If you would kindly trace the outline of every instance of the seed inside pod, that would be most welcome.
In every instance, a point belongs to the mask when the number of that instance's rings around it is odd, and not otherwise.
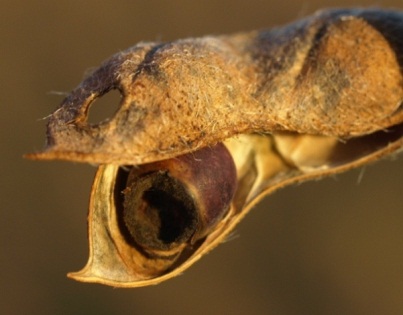
[[[175,244],[186,242],[193,234],[197,224],[198,220],[196,207],[191,195],[187,192],[183,184],[170,176],[168,172],[164,171],[156,171],[140,177],[136,180],[132,180],[125,192],[124,211],[124,222],[135,242],[145,248],[151,249],[164,250],[172,248]]]
[[[176,158],[131,168],[127,178],[122,211],[124,227],[132,242],[152,257],[153,251],[168,251],[172,254],[206,236],[208,233],[227,212],[234,195],[237,181],[234,163],[231,156],[223,144],[219,144],[212,147],[205,148]]]

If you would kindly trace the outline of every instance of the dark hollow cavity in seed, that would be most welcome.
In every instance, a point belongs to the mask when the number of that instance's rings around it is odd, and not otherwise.
[[[172,177],[165,171],[156,171],[140,177],[137,181],[132,181],[126,189],[125,194],[123,216],[123,220],[130,234],[136,243],[144,248],[148,249],[167,250],[176,245],[188,241],[192,236],[197,228],[198,216],[196,207],[191,197],[182,183]]]
[[[127,177],[123,203],[123,223],[132,241],[151,256],[153,250],[162,251],[180,250],[183,243],[191,244],[204,237],[214,228],[229,209],[237,184],[236,169],[231,155],[223,144],[218,144],[214,146],[203,148],[197,151],[170,159],[148,164],[132,167]]]

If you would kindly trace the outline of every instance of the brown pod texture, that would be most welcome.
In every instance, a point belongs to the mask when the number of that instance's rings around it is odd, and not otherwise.
[[[156,284],[180,274],[214,247],[223,242],[254,205],[266,195],[288,185],[345,171],[402,152],[403,143],[403,13],[399,11],[375,9],[335,9],[323,11],[282,27],[228,35],[191,38],[164,43],[160,42],[140,43],[111,57],[69,94],[48,120],[46,148],[41,152],[30,154],[28,158],[46,160],[56,159],[100,164],[92,189],[89,210],[89,230],[90,256],[85,269],[68,275],[77,280],[121,287],[135,287]],[[122,97],[115,114],[98,124],[89,123],[89,113],[96,100],[112,90],[118,90]]]

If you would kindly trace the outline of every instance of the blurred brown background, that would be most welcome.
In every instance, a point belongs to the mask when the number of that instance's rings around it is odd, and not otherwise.
[[[98,285],[77,283],[64,277],[67,272],[80,269],[87,260],[86,220],[88,197],[95,167],[63,162],[32,162],[21,158],[23,153],[41,149],[45,135],[45,121],[40,119],[49,114],[63,98],[51,91],[67,92],[80,82],[86,72],[114,53],[143,40],[171,40],[184,37],[226,33],[272,26],[285,23],[312,12],[321,7],[321,1],[260,0],[178,1],[93,1],[7,1],[3,0],[0,13],[1,125],[1,236],[1,280],[0,309],[2,314],[200,314],[278,314],[282,315],[319,314],[403,314],[403,196],[401,185],[403,178],[403,156],[332,178],[285,189],[268,198],[248,215],[236,231],[237,238],[220,246],[180,277],[157,286],[137,289],[115,289]],[[353,4],[403,8],[403,1],[360,1]],[[325,6],[348,6],[352,1],[327,1]]]

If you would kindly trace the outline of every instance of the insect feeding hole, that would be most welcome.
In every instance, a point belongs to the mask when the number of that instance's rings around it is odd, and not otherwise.
[[[113,89],[97,98],[91,103],[88,114],[87,119],[88,124],[93,125],[97,125],[106,122],[112,118],[119,108],[121,102],[122,96],[119,90]]]

